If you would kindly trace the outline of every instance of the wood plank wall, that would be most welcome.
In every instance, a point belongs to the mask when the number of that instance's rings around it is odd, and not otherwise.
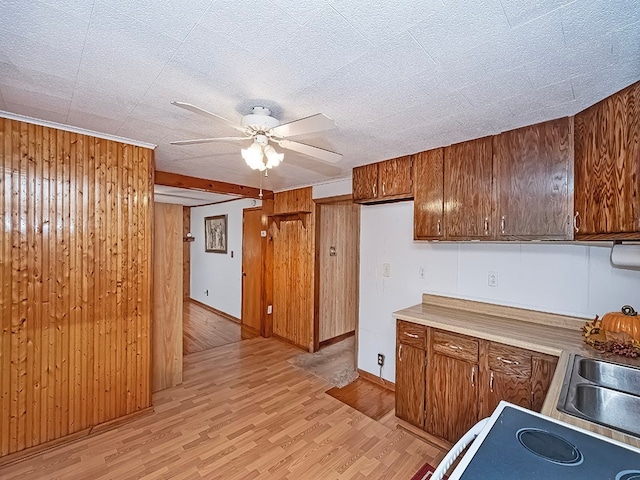
[[[269,228],[273,236],[273,313],[272,317],[273,327],[273,334],[309,351],[313,351],[314,285],[315,215],[315,204],[312,199],[312,188],[309,187],[277,193],[274,199],[274,213],[284,213],[296,211],[310,211],[305,228],[300,220],[289,220],[281,221],[279,230],[273,222]]]
[[[358,314],[360,205],[349,200],[340,202],[319,205],[318,232],[319,239],[317,247],[319,285],[318,301],[319,343],[355,331]],[[331,247],[336,247],[335,256],[330,254]]]
[[[182,383],[183,338],[183,297],[182,288],[184,279],[183,264],[183,207],[179,205],[160,203],[154,203],[154,229],[153,268],[154,290],[152,342],[152,391],[155,392]]]
[[[3,226],[0,241],[0,457],[69,435],[149,407],[150,403],[151,232],[153,189],[153,151],[146,149],[46,127],[0,118],[0,222]]]
[[[190,298],[190,250],[192,242],[184,242],[183,247],[183,296],[186,298]],[[191,207],[187,206],[183,206],[183,238],[186,238],[187,233],[191,231],[190,223]]]

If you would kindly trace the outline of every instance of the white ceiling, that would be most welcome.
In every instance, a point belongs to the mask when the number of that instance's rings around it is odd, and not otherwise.
[[[287,151],[284,163],[264,179],[264,188],[278,190],[350,175],[352,167],[573,114],[640,79],[640,7],[637,0],[408,0],[404,1],[310,0],[165,0],[0,0],[0,110],[156,144],[157,169],[258,187],[259,175],[242,163],[239,144],[223,143],[179,147],[167,144],[173,140],[237,134],[232,128],[169,105],[172,99],[192,103],[236,122],[255,105],[268,106],[283,123],[320,112],[336,120],[338,129],[295,139],[345,154],[342,163],[333,166]]]

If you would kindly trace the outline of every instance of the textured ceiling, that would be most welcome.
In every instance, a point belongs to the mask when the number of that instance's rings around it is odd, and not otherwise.
[[[276,190],[348,176],[354,166],[496,133],[532,123],[573,114],[640,79],[640,9],[636,0],[483,0],[421,0],[364,2],[353,0],[191,0],[101,0],[0,0],[0,110],[156,144],[156,165],[161,170],[259,187],[260,177],[240,160],[240,144],[222,143],[180,147],[167,144],[173,140],[237,134],[232,128],[172,106],[172,99],[192,103],[237,122],[255,105],[269,106],[282,123],[321,112],[336,120],[338,129],[295,139],[343,153],[343,162],[333,166],[287,151],[284,164],[264,178],[264,188]]]

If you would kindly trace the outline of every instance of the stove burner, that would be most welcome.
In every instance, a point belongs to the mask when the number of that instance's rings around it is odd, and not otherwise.
[[[516,437],[523,446],[532,453],[552,463],[564,466],[574,466],[583,463],[583,454],[572,444],[558,435],[536,428],[522,428],[516,432]],[[618,479],[615,480],[630,480],[634,477]]]
[[[640,480],[640,470],[626,470],[620,472],[616,475],[615,480]]]

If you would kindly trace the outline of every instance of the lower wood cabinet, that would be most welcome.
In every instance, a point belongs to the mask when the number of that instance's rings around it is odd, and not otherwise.
[[[489,416],[502,399],[536,411],[540,411],[557,364],[556,357],[501,344],[398,320],[397,325],[396,394],[396,416],[438,437],[454,443],[472,426],[480,419]]]

